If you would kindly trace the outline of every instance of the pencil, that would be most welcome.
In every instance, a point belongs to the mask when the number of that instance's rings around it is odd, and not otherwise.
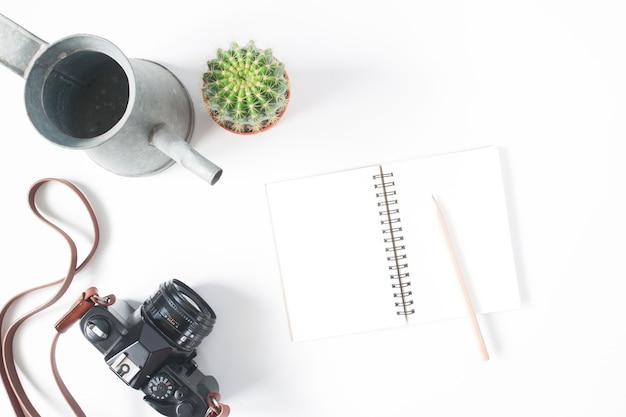
[[[473,328],[476,340],[478,344],[483,360],[489,360],[489,355],[480,328],[475,311],[458,259],[443,214],[435,196],[432,194],[432,200],[436,210],[439,223],[447,245],[448,251],[450,255],[465,302],[467,309]]]

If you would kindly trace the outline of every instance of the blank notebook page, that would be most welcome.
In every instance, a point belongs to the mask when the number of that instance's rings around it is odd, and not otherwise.
[[[432,195],[436,196],[446,218],[475,308],[478,314],[519,308],[519,297],[498,150],[492,147],[478,149],[413,160],[354,169],[273,183],[266,186],[280,270],[292,339],[298,341],[465,316],[467,312],[432,202]]]

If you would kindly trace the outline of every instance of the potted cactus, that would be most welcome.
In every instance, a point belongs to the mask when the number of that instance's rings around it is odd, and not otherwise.
[[[283,64],[274,57],[271,49],[259,50],[251,40],[245,47],[241,48],[237,43],[233,42],[228,50],[218,49],[216,58],[207,62],[207,70],[202,77],[202,95],[206,110],[217,124],[230,131],[242,134],[249,134],[261,132],[275,125],[285,112],[290,96],[290,83]]]

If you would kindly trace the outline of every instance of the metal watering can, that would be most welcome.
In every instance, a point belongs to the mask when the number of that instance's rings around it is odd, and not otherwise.
[[[35,128],[48,140],[66,148],[83,150],[100,166],[116,174],[126,176],[144,176],[159,172],[177,162],[212,185],[221,177],[222,170],[189,146],[194,126],[194,112],[188,92],[178,79],[166,68],[154,62],[140,59],[128,59],[117,47],[107,40],[93,35],[74,35],[49,44],[0,14],[0,62],[25,79],[25,104],[28,115]]]

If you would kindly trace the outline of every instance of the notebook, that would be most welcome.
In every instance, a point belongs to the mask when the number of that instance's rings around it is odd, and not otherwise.
[[[475,310],[478,314],[517,309],[520,301],[498,149],[493,146],[418,159],[365,167],[265,184],[292,340],[301,341],[467,316],[466,306],[433,204],[434,195],[446,220]]]

